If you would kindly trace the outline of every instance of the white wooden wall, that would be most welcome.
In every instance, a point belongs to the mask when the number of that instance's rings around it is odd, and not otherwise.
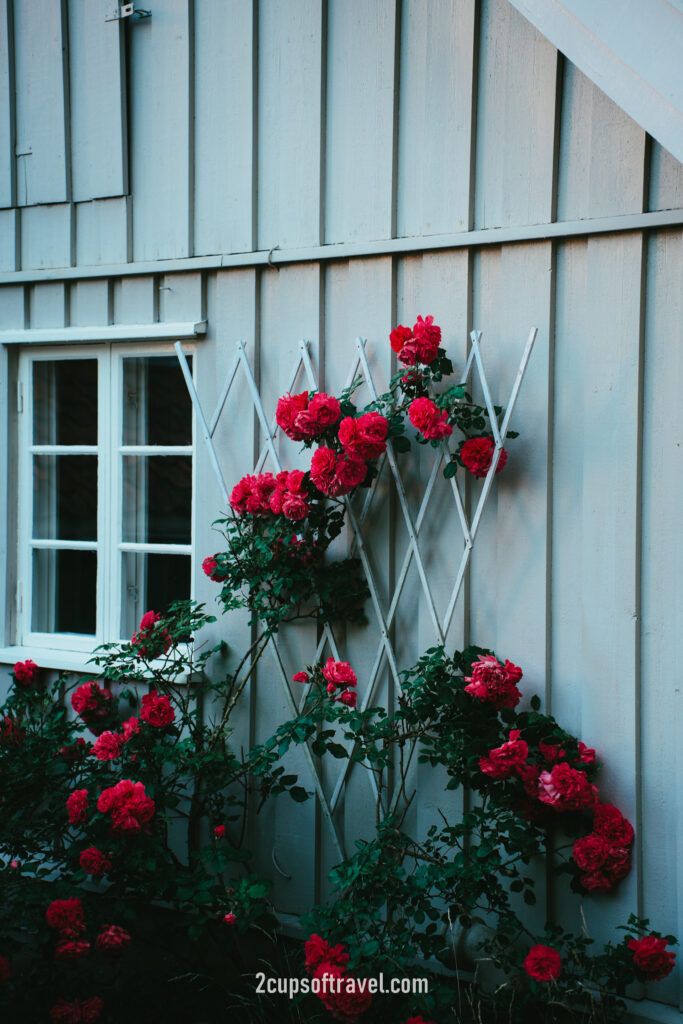
[[[683,936],[683,793],[681,663],[683,561],[679,525],[683,462],[683,273],[683,169],[503,0],[156,0],[151,18],[120,27],[83,0],[0,0],[0,329],[209,319],[198,360],[199,395],[211,408],[240,337],[247,342],[266,404],[285,390],[300,338],[308,338],[325,387],[336,391],[344,384],[356,335],[367,336],[374,370],[382,381],[390,375],[388,333],[395,323],[433,312],[457,366],[465,355],[467,330],[479,326],[498,401],[507,394],[529,326],[540,330],[514,424],[522,431],[489,506],[449,639],[491,645],[525,667],[525,692],[540,692],[553,713],[597,750],[605,763],[601,790],[637,824],[636,869],[614,897],[583,900],[589,925],[600,938],[633,909],[650,916],[659,928]],[[264,870],[272,874],[272,849],[286,877],[278,875],[276,896],[284,911],[299,912],[319,896],[336,854],[314,802],[278,806],[256,825]],[[228,481],[249,470],[261,440],[244,390],[220,423],[217,443]],[[384,489],[372,523],[378,587],[388,600],[407,540],[390,489]],[[456,557],[454,517],[445,495],[438,494],[421,542],[439,593],[446,596]],[[253,685],[240,727],[246,739],[263,740],[286,711],[276,676],[266,665]],[[427,614],[413,615],[418,581],[413,570],[394,630],[402,665],[434,640]],[[207,459],[198,452],[198,556],[219,546],[210,524],[222,502]],[[351,774],[339,824],[348,841],[371,828],[373,813],[367,782]],[[374,658],[376,635],[351,629],[344,649],[362,676]],[[312,632],[301,626],[285,638],[291,670],[312,656]],[[681,1002],[681,972],[652,989],[651,998],[674,1006]],[[410,472],[409,492],[415,508],[430,465],[423,451]],[[434,812],[439,788],[421,775],[420,820]],[[11,573],[15,543],[10,472],[8,519],[1,535]],[[557,888],[547,908],[566,922],[577,906]],[[246,641],[245,621],[237,616],[219,625],[239,649]],[[3,394],[12,371],[12,357],[0,361]],[[202,576],[197,595],[212,601],[214,589]],[[384,678],[378,694],[391,703],[392,685]],[[293,461],[297,447],[283,443],[280,457]],[[646,1019],[668,1019],[651,1004]]]

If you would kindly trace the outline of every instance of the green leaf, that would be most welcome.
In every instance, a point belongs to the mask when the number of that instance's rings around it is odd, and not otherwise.
[[[289,794],[295,802],[305,802],[308,798],[308,793],[303,787],[295,786],[288,790]]]
[[[446,479],[450,479],[456,475],[457,469],[457,464],[455,461],[451,461],[445,466],[443,471],[443,475]]]

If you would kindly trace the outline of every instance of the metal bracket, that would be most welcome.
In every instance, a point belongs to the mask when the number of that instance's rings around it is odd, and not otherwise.
[[[105,0],[105,22],[120,20],[133,16],[140,18],[146,18],[151,17],[151,10],[136,9],[134,3],[130,2],[119,2],[119,0]]]

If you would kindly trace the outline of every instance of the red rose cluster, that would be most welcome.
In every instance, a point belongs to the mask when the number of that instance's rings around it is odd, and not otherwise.
[[[425,318],[418,316],[412,330],[399,324],[390,334],[390,341],[392,349],[397,353],[398,360],[405,365],[413,366],[417,363],[428,364],[436,359],[441,341],[441,328],[434,324],[434,317],[429,315]]]
[[[322,671],[323,676],[327,681],[326,689],[329,695],[334,695],[335,700],[351,708],[355,707],[357,700],[357,694],[353,688],[357,686],[357,676],[348,662],[336,661],[331,656]]]
[[[307,391],[297,395],[285,394],[278,401],[276,411],[276,422],[287,436],[296,441],[302,441],[314,439],[335,425],[341,417],[341,407],[339,401],[334,397],[322,392],[316,394],[310,399]]]
[[[5,716],[0,722],[0,746],[9,747],[18,746],[22,743],[25,737],[25,733],[11,716]]]
[[[244,476],[231,491],[230,502],[233,511],[238,515],[249,514],[255,516],[280,514],[293,521],[299,521],[307,517],[310,511],[305,483],[305,474],[301,471],[295,470],[290,472],[282,471],[275,476],[271,473]]]
[[[90,680],[79,686],[71,696],[71,704],[73,709],[82,719],[93,734],[98,735],[104,730],[104,724],[111,714],[113,697],[110,691],[98,685],[95,680]]]
[[[628,874],[631,866],[630,853],[634,838],[633,827],[617,808],[610,804],[598,804],[595,809],[592,833],[575,841],[573,849],[573,859],[582,873],[579,878],[580,884],[588,891],[608,891],[619,880]]]
[[[471,438],[463,442],[458,454],[461,462],[473,475],[479,478],[485,478],[491,465],[495,448],[495,444],[492,436]],[[496,468],[496,474],[502,471],[507,461],[507,451],[502,448]]]
[[[129,836],[139,834],[151,820],[155,812],[155,806],[153,800],[146,795],[143,783],[124,779],[112,787],[104,789],[98,798],[97,807],[101,814],[111,814],[111,833]]]
[[[522,694],[515,684],[521,679],[523,674],[521,669],[508,660],[502,666],[493,655],[482,655],[472,666],[472,676],[465,679],[468,684],[465,688],[466,692],[483,702],[489,703],[497,710],[506,707],[513,708],[521,701]]]
[[[361,991],[354,976],[347,971],[349,956],[343,944],[331,945],[317,934],[312,934],[306,942],[304,948],[307,972],[314,978],[318,980],[319,988],[316,993],[326,1007],[336,1019],[348,1024],[352,1024],[370,1006],[372,998],[366,986]]]
[[[314,452],[311,462],[310,474],[312,483],[321,493],[334,497],[339,497],[349,493],[362,483],[367,474],[367,467],[365,462],[350,455],[345,452],[339,454],[330,448],[321,446]]]
[[[13,667],[13,672],[16,682],[21,686],[25,688],[37,684],[40,669],[36,663],[29,659],[23,662],[16,662]]]
[[[79,864],[84,871],[93,878],[100,879],[112,869],[112,862],[99,849],[91,846],[81,852],[79,859]]]
[[[146,694],[142,697],[141,704],[140,717],[146,723],[156,728],[165,728],[172,724],[175,718],[175,714],[170,702],[170,698],[166,695],[159,696],[157,691],[153,690]]]
[[[156,613],[151,610],[145,613],[141,620],[138,631],[134,632],[131,641],[132,645],[137,648],[139,655],[144,658],[153,659],[167,653],[172,643],[170,635],[166,629],[159,630],[157,625],[162,619],[161,613]]]
[[[86,817],[88,808],[88,793],[87,789],[78,789],[72,791],[66,801],[69,822],[74,825],[83,823]]]
[[[633,961],[644,981],[660,981],[670,974],[674,967],[676,955],[672,952],[666,950],[667,940],[650,935],[637,939],[632,939],[627,943],[628,949],[634,952]]]

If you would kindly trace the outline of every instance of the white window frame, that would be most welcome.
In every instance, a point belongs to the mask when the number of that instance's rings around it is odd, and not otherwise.
[[[60,655],[76,654],[74,662],[84,663],[98,644],[130,639],[121,636],[122,602],[121,586],[122,556],[127,551],[190,556],[190,597],[194,596],[195,574],[196,498],[196,417],[192,407],[192,444],[185,446],[123,445],[123,358],[131,357],[177,356],[171,344],[110,343],[106,344],[28,347],[20,353],[18,379],[21,397],[18,431],[18,518],[16,647],[25,658],[35,651],[37,661],[42,654],[44,665],[46,652],[55,652],[56,668],[67,667]],[[190,542],[186,544],[152,544],[123,541],[123,456],[127,455],[188,455],[192,457]],[[98,455],[97,541],[92,542],[33,540],[33,455],[57,453]],[[33,404],[32,367],[35,362],[86,358],[98,361],[98,423],[97,446],[33,445]],[[39,547],[88,549],[97,551],[96,630],[94,635],[32,631],[33,593],[33,551]],[[196,384],[196,346],[186,345],[188,355],[192,356],[192,374]]]

